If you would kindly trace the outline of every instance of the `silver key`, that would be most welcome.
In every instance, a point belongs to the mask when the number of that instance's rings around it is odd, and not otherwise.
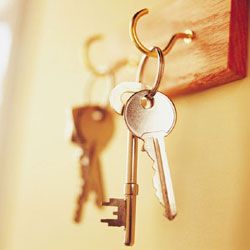
[[[172,221],[176,215],[176,208],[174,195],[167,158],[164,139],[172,130],[176,121],[176,112],[173,104],[166,96],[159,92],[156,93],[151,103],[151,107],[147,107],[143,106],[143,101],[147,101],[146,97],[148,93],[148,90],[144,90],[134,94],[127,102],[124,109],[124,116],[127,126],[132,133],[144,141],[144,149],[152,159],[154,162],[154,166],[155,174],[153,180],[154,186],[156,190],[156,194],[165,209],[165,216]]]

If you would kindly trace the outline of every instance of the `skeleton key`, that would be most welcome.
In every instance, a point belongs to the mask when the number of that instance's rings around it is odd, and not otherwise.
[[[157,92],[151,101],[147,99],[148,90],[144,90],[134,94],[127,102],[124,109],[124,117],[128,128],[133,134],[144,141],[144,149],[152,159],[154,162],[154,166],[155,174],[153,180],[156,191],[156,194],[165,209],[165,216],[172,221],[176,215],[176,208],[174,195],[166,153],[165,146],[164,137],[168,135],[172,130],[176,121],[176,112],[173,104],[166,96],[159,92]],[[150,102],[149,108],[142,105],[144,101]]]
[[[79,223],[81,219],[82,210],[84,205],[88,199],[89,193],[94,191],[96,200],[96,205],[100,208],[104,197],[104,193],[101,172],[99,157],[102,151],[105,147],[112,136],[114,124],[113,123],[113,118],[111,113],[108,109],[97,106],[83,106],[81,107],[75,108],[72,110],[74,125],[74,129],[71,140],[79,146],[80,146],[82,150],[82,154],[79,159],[81,172],[81,177],[83,181],[81,192],[77,199],[77,205],[74,218],[75,222]]]
[[[113,206],[117,207],[117,211],[113,212],[114,215],[118,215],[116,219],[102,219],[101,222],[108,223],[108,226],[114,226],[118,227],[125,226],[125,237],[124,244],[130,246],[134,245],[135,227],[136,205],[136,195],[138,194],[137,175],[137,138],[129,132],[128,137],[128,146],[127,171],[127,182],[125,186],[125,199],[110,199],[109,202],[104,202],[103,205],[106,206]]]
[[[131,246],[134,244],[135,234],[136,207],[136,195],[138,194],[137,175],[137,155],[138,139],[130,132],[128,133],[127,166],[127,182],[125,186],[125,195],[126,199],[111,199],[107,202],[103,203],[104,206],[113,206],[117,207],[117,211],[112,214],[117,215],[117,219],[103,219],[100,221],[108,223],[108,226],[118,226],[116,227],[125,226],[125,239],[124,241],[125,245]],[[133,82],[123,82],[113,88],[110,94],[110,104],[115,111],[122,116],[124,106],[126,102],[134,93],[146,88],[141,83]]]

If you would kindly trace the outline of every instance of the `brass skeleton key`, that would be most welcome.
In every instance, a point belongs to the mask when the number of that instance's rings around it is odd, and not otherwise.
[[[125,186],[125,199],[110,199],[109,202],[104,202],[103,205],[106,206],[113,206],[117,207],[117,211],[113,212],[114,215],[118,215],[116,219],[102,219],[101,222],[108,223],[108,226],[114,226],[118,227],[125,226],[125,237],[124,244],[130,246],[134,245],[135,228],[136,206],[136,195],[138,194],[137,173],[137,147],[138,139],[129,132],[128,134],[127,167],[127,180]]]
[[[108,109],[97,106],[82,106],[73,109],[72,111],[74,124],[74,128],[71,140],[76,144],[82,149],[82,153],[79,160],[80,166],[80,174],[83,182],[80,193],[77,199],[77,206],[75,211],[74,220],[76,223],[80,223],[83,207],[87,200],[90,192],[95,192],[96,204],[100,209],[104,198],[104,191],[100,163],[99,156],[107,144],[111,137],[113,132],[113,118],[111,114]]]
[[[125,186],[125,199],[111,199],[107,202],[103,203],[104,206],[112,206],[117,207],[117,211],[113,212],[114,215],[118,215],[116,219],[105,219],[100,221],[108,223],[108,226],[115,226],[119,227],[124,226],[125,228],[125,239],[124,241],[125,245],[131,246],[134,244],[135,234],[136,203],[136,196],[138,192],[137,177],[137,149],[138,139],[129,132],[128,135],[127,163],[127,183]],[[111,106],[119,115],[123,115],[123,111],[125,104],[131,95],[138,91],[139,91],[145,88],[142,84],[134,82],[123,82],[115,87],[110,94],[110,102]]]

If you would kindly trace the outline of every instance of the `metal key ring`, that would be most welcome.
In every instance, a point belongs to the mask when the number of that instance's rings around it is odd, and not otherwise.
[[[149,91],[149,94],[146,96],[150,99],[152,99],[156,93],[159,88],[164,72],[164,65],[165,67],[163,51],[158,47],[154,47],[149,51],[154,52],[157,54],[158,64],[158,70],[153,86]],[[136,81],[141,83],[142,81],[143,74],[145,69],[146,62],[148,61],[149,55],[145,54],[144,54],[139,64],[138,71],[137,69]]]

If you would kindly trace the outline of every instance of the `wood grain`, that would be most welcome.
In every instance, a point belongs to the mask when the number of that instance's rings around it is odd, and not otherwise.
[[[149,47],[156,45],[163,47],[174,33],[180,32],[189,29],[193,30],[197,36],[191,44],[186,44],[179,40],[171,52],[166,57],[166,68],[163,81],[162,82],[161,91],[172,96],[196,92],[227,83],[246,77],[247,47],[247,26],[248,4],[248,0],[207,0],[203,1],[197,0],[177,0],[165,6],[161,9],[151,11],[148,16],[141,19],[138,24],[138,34],[142,41],[148,41],[144,44]],[[147,79],[152,77],[155,73],[151,70],[147,70],[148,74]]]

